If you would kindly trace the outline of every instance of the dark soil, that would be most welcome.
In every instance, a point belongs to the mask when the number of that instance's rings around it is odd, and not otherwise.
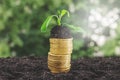
[[[72,61],[71,65],[72,63],[71,71],[67,73],[56,74],[52,74],[48,69],[47,64],[47,57],[40,58],[36,57],[24,57],[20,58],[7,58],[5,59],[1,58],[0,61],[0,80],[120,80],[120,59],[119,57],[105,58],[92,58],[94,59],[86,58],[81,58],[77,60],[73,61]]]
[[[63,26],[56,26],[52,28],[50,38],[59,38],[63,39],[72,38],[72,36],[70,31],[67,27]]]

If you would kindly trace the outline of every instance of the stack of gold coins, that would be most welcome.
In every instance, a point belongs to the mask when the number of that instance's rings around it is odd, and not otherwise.
[[[59,73],[68,72],[70,70],[71,64],[70,65],[71,59],[71,55],[73,47],[72,40],[72,38],[68,39],[64,39],[50,38],[50,52],[48,54],[48,67],[51,71],[53,73]]]

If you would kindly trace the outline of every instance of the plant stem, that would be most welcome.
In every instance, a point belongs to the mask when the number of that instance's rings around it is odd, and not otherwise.
[[[60,27],[61,25],[61,16],[59,14],[57,22]]]
[[[60,19],[58,18],[57,22],[60,27],[61,24]]]
[[[56,15],[52,15],[52,16],[57,18],[57,23],[60,27],[61,25],[61,18],[60,17]]]

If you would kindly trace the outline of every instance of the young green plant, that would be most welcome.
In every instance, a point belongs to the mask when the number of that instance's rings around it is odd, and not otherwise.
[[[53,17],[54,19],[55,17],[57,24],[57,25],[61,27],[63,25],[64,25],[70,28],[75,32],[83,32],[84,34],[84,30],[79,27],[76,27],[72,25],[66,24],[68,23],[63,23],[61,22],[64,15],[67,14],[68,18],[70,15],[69,11],[68,11],[64,9],[59,11],[58,10],[58,15],[52,15],[47,17],[46,19],[43,23],[41,27],[41,32],[46,32],[47,29],[49,24]]]

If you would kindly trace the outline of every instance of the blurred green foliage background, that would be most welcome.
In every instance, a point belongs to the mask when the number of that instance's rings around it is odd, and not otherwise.
[[[0,57],[17,56],[26,56],[30,55],[39,56],[47,56],[49,49],[49,38],[50,30],[54,25],[55,27],[55,20],[52,21],[47,32],[48,33],[41,33],[40,31],[40,27],[43,22],[46,18],[48,16],[52,14],[56,14],[57,10],[66,9],[70,11],[71,16],[70,18],[66,18],[64,17],[63,21],[73,25],[75,25],[79,27],[82,27],[86,32],[85,34],[81,33],[73,33],[74,42],[74,48],[72,56],[73,60],[74,59],[81,57],[105,56],[109,56],[120,55],[120,31],[119,16],[120,0],[0,0]]]

